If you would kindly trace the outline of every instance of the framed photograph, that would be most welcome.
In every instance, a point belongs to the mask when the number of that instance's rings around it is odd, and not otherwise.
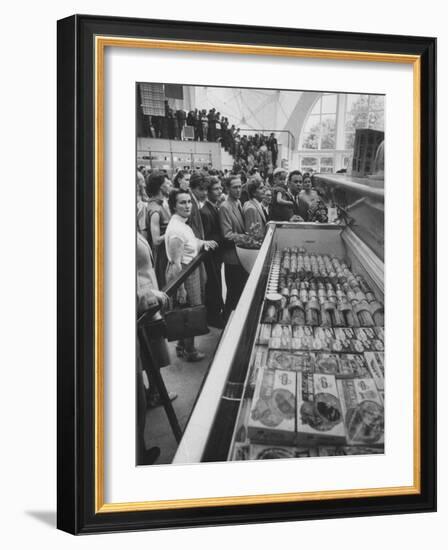
[[[431,38],[74,15],[58,22],[58,528],[73,534],[423,512],[436,510],[436,366],[435,130],[436,40]]]

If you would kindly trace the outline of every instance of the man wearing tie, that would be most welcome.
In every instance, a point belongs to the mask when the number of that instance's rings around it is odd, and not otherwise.
[[[270,220],[269,211],[270,205],[272,201],[272,189],[268,186],[267,186],[263,188],[263,196],[261,204],[266,220],[268,221]]]
[[[207,281],[205,289],[205,303],[207,310],[208,325],[218,328],[223,328],[225,324],[223,317],[223,311],[222,280],[221,276],[222,260],[222,254],[221,249],[223,241],[219,216],[219,200],[222,194],[222,187],[219,178],[215,176],[210,176],[206,178],[207,188],[207,199],[200,211],[204,232],[205,240],[215,240],[219,245],[218,249],[209,252],[205,261],[205,266],[207,274]]]
[[[205,202],[207,195],[207,184],[204,176],[200,173],[195,172],[191,175],[190,182],[190,193],[192,197],[192,208],[190,217],[188,223],[191,227],[195,236],[199,239],[204,240],[204,230],[200,213],[200,210]]]
[[[235,248],[235,244],[245,233],[243,214],[240,199],[242,186],[240,176],[232,174],[224,181],[228,192],[228,198],[220,205],[219,214],[221,228],[224,240],[223,255],[227,292],[224,310],[224,315],[226,321],[234,308],[235,309],[243,290],[248,277],[246,272],[239,262]]]

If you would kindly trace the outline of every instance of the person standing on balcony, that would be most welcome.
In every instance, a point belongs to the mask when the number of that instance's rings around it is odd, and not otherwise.
[[[183,137],[183,132],[186,122],[186,114],[184,110],[182,109],[178,109],[180,110],[177,110],[175,115],[177,120],[177,139],[182,141]]]
[[[270,151],[272,155],[272,164],[275,170],[277,164],[278,152],[278,143],[275,137],[275,133],[271,133],[269,138],[268,141],[268,148]]]

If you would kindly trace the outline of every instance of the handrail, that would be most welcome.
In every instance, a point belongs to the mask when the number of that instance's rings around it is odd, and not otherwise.
[[[207,255],[209,251],[201,251],[180,273],[177,277],[165,285],[161,290],[167,294],[167,295],[172,296],[174,293],[186,279],[199,265],[203,261]]]
[[[370,179],[366,178],[354,178],[345,174],[331,174],[315,173],[314,178],[319,181],[320,180],[324,183],[332,185],[336,185],[347,190],[359,193],[362,196],[367,196],[384,202],[384,188],[368,185]],[[374,179],[371,183],[375,183]]]
[[[244,134],[246,132],[261,132],[280,133],[284,133],[288,134],[288,146],[289,144],[289,140],[291,140],[291,146],[288,148],[292,150],[295,148],[295,138],[291,131],[287,130],[265,129],[255,129],[252,128],[248,129],[240,129],[240,134]]]

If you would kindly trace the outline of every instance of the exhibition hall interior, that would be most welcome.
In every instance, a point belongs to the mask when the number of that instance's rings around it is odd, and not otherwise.
[[[299,459],[384,453],[384,236],[385,96],[307,90],[277,90],[185,85],[178,83],[136,83],[136,351],[136,465],[271,459]]]

